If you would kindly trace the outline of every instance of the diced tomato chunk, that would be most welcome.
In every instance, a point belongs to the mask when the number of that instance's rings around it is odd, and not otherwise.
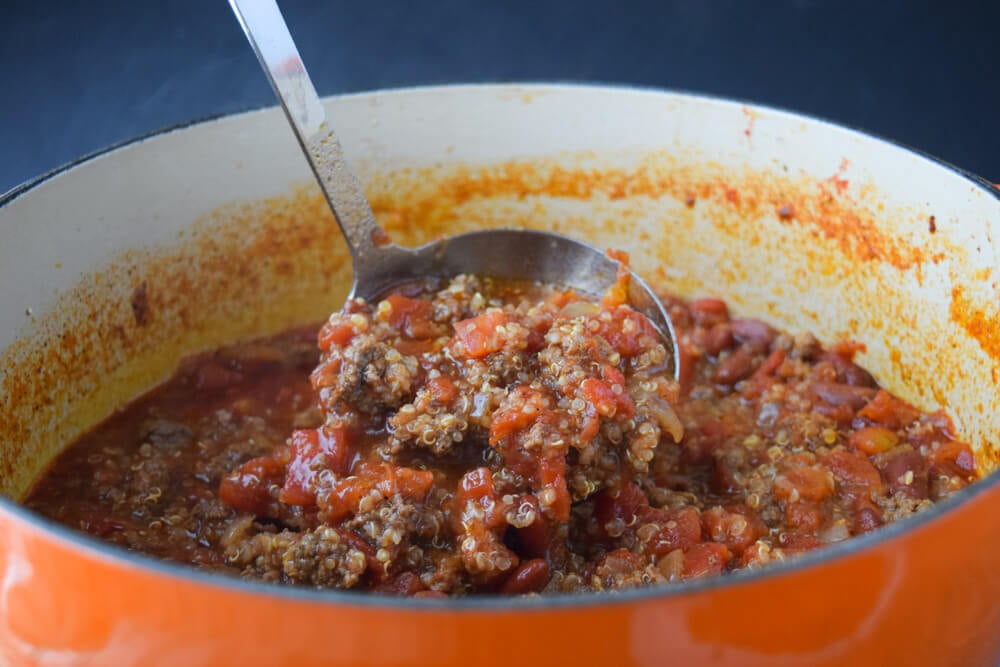
[[[496,309],[490,309],[475,317],[454,323],[455,338],[461,343],[464,350],[464,355],[473,358],[482,358],[503,348],[504,344],[504,339],[498,331],[499,327],[507,322],[509,318],[503,311]]]
[[[456,533],[464,532],[463,525],[471,519],[466,514],[470,503],[474,505],[482,515],[482,520],[488,529],[495,529],[505,525],[505,519],[501,500],[496,491],[490,470],[484,466],[465,473],[459,482],[454,499],[454,509],[451,513],[453,529]]]
[[[940,443],[938,447],[932,451],[929,457],[934,467],[949,475],[961,475],[968,476],[974,474],[976,470],[975,455],[968,444],[958,441],[951,440]]]
[[[635,415],[635,406],[623,385],[613,385],[596,378],[585,378],[580,386],[580,391],[586,401],[593,405],[599,415],[610,418],[619,414],[626,419]],[[614,392],[613,386],[619,387],[618,393]]]
[[[346,317],[335,316],[321,327],[318,337],[318,345],[321,351],[326,352],[330,351],[334,346],[343,347],[349,343],[356,333],[355,328]]]
[[[890,429],[900,429],[912,423],[919,416],[919,412],[914,408],[900,399],[894,397],[884,389],[880,389],[869,403],[859,411],[858,416],[871,422],[877,423]]]
[[[452,401],[457,395],[457,391],[454,381],[446,376],[439,376],[429,380],[427,384],[427,388],[433,400],[442,405],[446,405]]]
[[[745,505],[740,504],[724,508],[720,506],[713,507],[703,512],[701,516],[702,522],[707,539],[723,544],[736,556],[740,555],[760,538],[768,534],[767,526],[753,509]]]
[[[726,567],[733,556],[729,549],[723,544],[708,542],[693,545],[684,550],[684,566],[683,575],[687,578],[694,578],[709,575],[720,574]]]
[[[605,307],[617,307],[628,303],[628,284],[619,281],[612,284],[601,298],[601,305]]]
[[[316,500],[313,479],[320,470],[329,469],[339,475],[346,474],[350,469],[354,454],[345,429],[326,425],[317,430],[298,430],[293,432],[290,445],[291,455],[283,488],[279,497],[280,501],[289,504],[306,506],[315,504]]]
[[[375,485],[371,480],[355,476],[350,476],[337,481],[332,488],[318,497],[317,501],[324,514],[324,519],[328,524],[337,525],[357,512],[362,499],[376,489]]]
[[[619,263],[620,267],[628,268],[630,264],[630,256],[628,252],[620,249],[609,248],[605,251],[605,255],[609,258]]]
[[[580,442],[588,442],[598,435],[600,428],[600,419],[598,415],[597,410],[593,404],[588,403],[583,413],[583,423],[580,432]]]
[[[433,482],[433,473],[381,462],[375,463],[363,461],[355,465],[352,475],[338,480],[330,489],[319,494],[316,500],[327,522],[335,525],[358,512],[363,499],[374,492],[377,500],[391,497],[397,494],[412,502],[423,502]]]
[[[414,502],[423,502],[434,480],[433,472],[426,470],[419,470],[412,468],[383,463],[378,472],[368,473],[376,488],[387,498],[399,494],[402,498]]]
[[[871,456],[890,450],[899,443],[899,438],[893,430],[879,426],[871,426],[862,428],[852,432],[848,440],[849,446]]]
[[[742,552],[739,563],[739,567],[750,568],[758,567],[767,563],[770,561],[770,546],[759,541],[751,545]]]
[[[539,480],[540,489],[537,495],[542,502],[543,510],[547,508],[555,520],[564,522],[569,520],[571,501],[565,476],[566,466],[566,460],[563,456],[558,455],[542,458],[539,464]],[[553,496],[547,503],[543,501],[549,494]]]
[[[865,344],[858,341],[849,340],[845,340],[836,343],[830,347],[830,353],[838,356],[847,361],[853,361],[856,354],[865,352],[867,348]]]
[[[559,291],[551,293],[550,295],[546,297],[545,302],[552,305],[556,308],[561,308],[568,304],[579,300],[579,296],[572,290],[568,290],[566,291]]]
[[[646,532],[645,525],[652,524],[658,528],[651,532],[645,542],[645,551],[658,557],[677,549],[685,549],[701,541],[702,528],[699,511],[689,506],[668,510],[659,509],[648,506],[639,507],[636,516],[636,532],[642,540]]]
[[[389,307],[387,322],[410,338],[419,339],[430,338],[438,335],[440,328],[433,320],[434,306],[430,300],[421,298],[411,298],[398,294],[393,294],[385,299]]]
[[[489,442],[493,447],[509,435],[525,429],[532,425],[541,415],[549,411],[546,396],[542,391],[524,386],[518,386],[506,397],[501,405],[494,414],[489,433]]]
[[[307,506],[315,503],[315,491],[310,488],[312,480],[315,474],[313,467],[320,455],[318,432],[314,430],[301,430],[293,432],[291,439],[291,458],[288,465],[285,482],[279,496],[279,500],[284,503],[295,505]]]
[[[274,501],[270,491],[273,486],[282,484],[285,468],[281,462],[271,457],[259,457],[246,462],[232,474],[222,479],[219,488],[219,498],[238,511],[263,516],[268,514]]]
[[[606,364],[602,366],[601,374],[604,380],[613,385],[622,385],[624,388],[625,382],[625,377],[618,369],[610,365]]]
[[[627,359],[633,357],[643,351],[644,347],[640,344],[643,338],[649,338],[655,341],[659,339],[657,331],[647,317],[626,305],[619,305],[605,309],[611,316],[609,320],[599,316],[594,316],[591,321],[597,321],[597,328],[596,333],[605,339],[622,357]]]
[[[827,470],[809,465],[795,465],[785,469],[775,480],[774,491],[776,497],[793,503],[799,499],[815,501],[821,501],[830,495],[833,491],[832,479],[828,475]]]
[[[818,502],[809,500],[799,500],[801,501],[788,503],[785,509],[785,520],[788,525],[805,533],[814,533],[822,527],[825,519],[825,515],[822,507]]]

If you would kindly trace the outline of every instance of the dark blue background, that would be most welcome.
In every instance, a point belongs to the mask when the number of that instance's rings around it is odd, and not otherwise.
[[[737,97],[816,114],[900,140],[993,180],[1000,180],[1000,135],[994,121],[1000,108],[1000,81],[993,68],[1000,58],[1000,2],[772,1],[651,0],[630,2],[515,0],[485,4],[464,0],[408,1],[402,0],[285,0],[282,7],[321,94],[394,86],[463,81],[557,80],[614,82],[685,89]],[[0,8],[0,191],[104,145],[189,119],[273,103],[270,91],[224,0],[79,1],[2,0]]]

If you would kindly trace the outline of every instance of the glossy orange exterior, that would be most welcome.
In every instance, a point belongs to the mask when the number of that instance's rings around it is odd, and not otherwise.
[[[143,568],[46,533],[6,511],[0,518],[0,570],[5,574],[0,598],[2,648],[11,665],[272,666],[448,665],[457,667],[522,664],[611,665],[713,664],[718,665],[995,665],[1000,651],[1000,575],[994,563],[1000,544],[983,522],[1000,500],[1000,487],[993,485],[944,517],[839,558],[774,570],[770,576],[623,601],[612,597],[582,605],[525,601],[503,610],[450,609],[433,601],[405,607],[390,603],[330,604],[309,596],[255,594],[224,584]]]

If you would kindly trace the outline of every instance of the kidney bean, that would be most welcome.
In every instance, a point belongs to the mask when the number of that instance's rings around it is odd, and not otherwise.
[[[929,497],[929,476],[926,460],[915,450],[907,446],[898,453],[890,456],[884,466],[882,472],[886,483],[893,493],[916,499],[925,499]]]
[[[866,387],[861,387],[840,383],[817,381],[812,381],[809,386],[810,391],[818,398],[828,404],[834,406],[847,405],[856,411],[865,406],[876,394],[876,390]]]
[[[786,352],[781,349],[777,349],[770,354],[754,373],[755,378],[763,378],[772,375],[779,369],[786,359]]]
[[[842,355],[835,352],[828,352],[821,356],[822,360],[830,362],[835,368],[837,372],[839,380],[845,384],[853,386],[874,388],[878,385],[872,375],[849,359]]]
[[[733,319],[730,325],[733,337],[741,343],[749,345],[755,352],[762,353],[768,349],[776,336],[774,329],[767,324],[759,320],[747,318]]]
[[[859,499],[856,505],[854,519],[852,528],[854,534],[859,534],[871,531],[883,524],[882,515],[880,510],[867,499]]]
[[[593,526],[592,531],[595,537],[606,541],[620,536],[625,527],[633,524],[637,510],[641,507],[648,506],[648,501],[642,491],[634,483],[629,483],[616,490],[604,490],[595,495],[594,499]]]
[[[238,371],[213,361],[200,366],[195,373],[194,383],[197,389],[204,391],[217,391],[237,384],[243,380],[243,375]]]
[[[867,371],[856,364],[852,363],[844,368],[841,372],[842,377],[844,382],[854,386],[875,387],[877,384],[873,376]]]
[[[713,464],[711,475],[709,478],[710,488],[717,493],[726,494],[735,492],[741,487],[737,477],[739,471],[737,466],[723,458],[719,457],[715,457]]]
[[[709,355],[715,356],[732,345],[734,340],[732,331],[728,323],[720,323],[708,328],[701,328],[695,329],[692,335],[694,342],[702,348]]]
[[[101,514],[95,511],[92,517],[88,516],[80,519],[80,525],[84,531],[102,538],[106,538],[115,533],[125,529],[126,525],[122,522]]]
[[[751,353],[746,348],[740,347],[724,358],[716,368],[712,378],[715,383],[726,385],[731,385],[750,376],[754,369],[754,359]]]
[[[728,308],[725,302],[718,298],[706,297],[691,301],[689,305],[689,309],[696,325],[702,327],[710,327],[717,324],[729,321],[729,315]]]
[[[427,590],[425,585],[415,573],[407,571],[383,582],[375,589],[379,591],[390,594],[404,596],[413,596],[420,592]]]
[[[544,559],[538,558],[523,562],[507,577],[500,589],[502,593],[514,595],[531,593],[540,591],[549,581],[549,565]]]
[[[845,427],[849,426],[854,422],[855,416],[855,410],[851,406],[846,404],[834,406],[821,401],[813,405],[813,411],[817,414],[821,415],[829,419],[839,427]]]
[[[882,495],[885,489],[879,472],[867,457],[860,453],[838,448],[822,459],[822,463],[832,471],[834,475],[841,483],[845,494],[857,497],[876,495]]]
[[[675,327],[679,330],[687,330],[692,328],[693,324],[693,317],[686,303],[679,300],[669,295],[658,294],[663,302],[665,308],[669,316]]]
[[[761,396],[779,381],[773,375],[779,370],[786,358],[786,352],[781,349],[775,349],[753,373],[748,380],[746,386],[741,393],[748,399],[752,400]]]

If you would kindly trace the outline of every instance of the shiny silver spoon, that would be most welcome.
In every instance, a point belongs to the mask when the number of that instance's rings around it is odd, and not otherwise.
[[[357,179],[350,168],[275,0],[229,0],[231,5],[280,102],[345,237],[353,259],[354,279],[350,296],[373,301],[395,286],[427,277],[445,278],[465,273],[510,280],[528,280],[568,287],[589,295],[601,295],[615,282],[619,264],[591,245],[552,232],[512,229],[492,229],[452,236],[411,250],[385,241],[387,236],[378,224]],[[662,335],[670,358],[671,373],[677,376],[677,342],[672,324],[660,301],[644,281],[633,273],[629,285],[629,305],[646,315]]]

